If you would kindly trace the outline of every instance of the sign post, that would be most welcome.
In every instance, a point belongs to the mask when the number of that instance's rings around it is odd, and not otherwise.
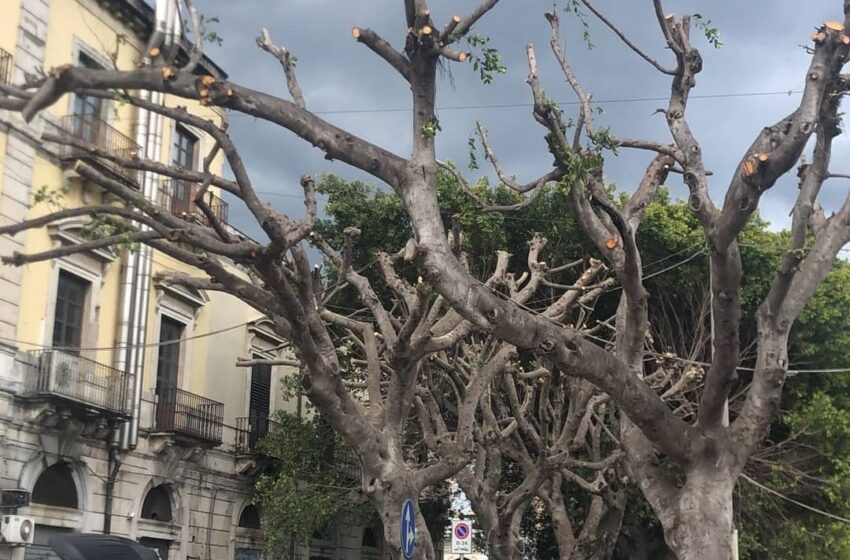
[[[459,554],[461,559],[463,559],[463,555],[472,553],[472,529],[470,521],[460,520],[455,520],[452,524],[452,554]]]
[[[401,548],[405,558],[412,558],[415,549],[416,539],[416,519],[414,507],[412,501],[408,499],[403,504],[401,511],[401,521],[400,542]]]

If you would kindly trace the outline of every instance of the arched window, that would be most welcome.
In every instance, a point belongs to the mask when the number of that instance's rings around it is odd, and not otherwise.
[[[31,501],[37,504],[75,509],[79,508],[77,490],[70,467],[65,463],[57,463],[45,470],[38,478],[32,492]]]
[[[363,534],[361,546],[366,547],[378,548],[379,542],[376,532],[373,528],[366,528]]]
[[[261,525],[259,512],[255,505],[250,504],[243,509],[240,516],[238,526],[242,528],[261,530]]]
[[[160,485],[150,489],[147,494],[142,505],[141,518],[164,522],[168,522],[172,521],[172,515],[170,494],[168,488],[164,485]]]

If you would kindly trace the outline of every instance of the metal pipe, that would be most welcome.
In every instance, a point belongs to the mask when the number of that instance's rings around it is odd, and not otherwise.
[[[152,264],[152,249],[143,245],[138,252],[138,281],[135,286],[135,299],[137,303],[130,354],[132,359],[129,365],[134,374],[133,413],[128,430],[128,447],[135,448],[138,443],[139,423],[141,411],[142,381],[144,369]],[[162,44],[167,48],[171,48],[179,42],[174,38],[181,28],[177,6],[177,0],[157,0],[155,12],[156,23],[148,50],[145,54],[145,62],[150,63],[149,54],[152,47]],[[140,121],[145,124],[139,128],[144,130],[143,144],[146,158],[159,162],[162,152],[162,138],[161,134],[163,118],[160,114],[140,110]],[[144,196],[155,204],[158,196],[157,181],[153,174],[145,172],[142,184]],[[153,92],[142,90],[143,98],[157,104],[164,104],[164,95],[160,92]]]
[[[112,511],[114,492],[114,487],[123,461],[119,453],[117,442],[112,441],[110,445],[108,460],[108,475],[106,483],[105,496],[103,534],[111,534]]]

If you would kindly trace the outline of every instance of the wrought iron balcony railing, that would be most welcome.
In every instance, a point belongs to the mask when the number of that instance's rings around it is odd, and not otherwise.
[[[160,207],[176,216],[189,221],[193,221],[207,226],[211,225],[209,218],[201,209],[195,201],[201,187],[199,184],[175,179],[162,182],[159,194]],[[227,203],[211,191],[204,192],[203,198],[216,220],[223,224],[228,224],[229,207]]]
[[[157,399],[155,419],[155,427],[157,431],[178,434],[218,445],[222,442],[223,422],[223,404],[219,402],[176,388],[162,388],[157,390]]]
[[[8,52],[0,48],[0,83],[5,84],[11,83],[13,70],[12,55]]]
[[[235,449],[237,453],[248,453],[256,450],[260,440],[267,436],[269,433],[279,427],[278,423],[268,418],[255,415],[250,415],[247,417],[240,417],[236,418],[236,436]]]
[[[57,398],[108,413],[119,415],[129,415],[130,409],[128,398],[132,377],[126,373],[75,354],[59,350],[46,350],[34,353],[34,369],[27,378],[25,386],[25,395],[29,397],[48,398]]]
[[[108,151],[117,156],[125,158],[137,157],[141,152],[140,146],[131,138],[95,115],[79,114],[64,116],[60,122],[60,127],[72,136],[82,141]],[[90,160],[104,167],[121,178],[129,180],[135,184],[139,184],[140,171],[123,167],[117,163],[101,158],[93,157],[91,151],[73,146],[66,146],[64,157],[68,159],[77,159]]]

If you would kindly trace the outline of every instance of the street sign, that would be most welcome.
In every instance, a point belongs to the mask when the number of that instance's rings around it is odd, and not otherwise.
[[[452,526],[452,553],[457,554],[472,554],[472,528],[470,522],[462,520],[454,520]]]
[[[401,512],[401,531],[400,540],[401,548],[405,558],[411,558],[414,554],[416,535],[416,520],[413,502],[408,499],[403,504]]]

